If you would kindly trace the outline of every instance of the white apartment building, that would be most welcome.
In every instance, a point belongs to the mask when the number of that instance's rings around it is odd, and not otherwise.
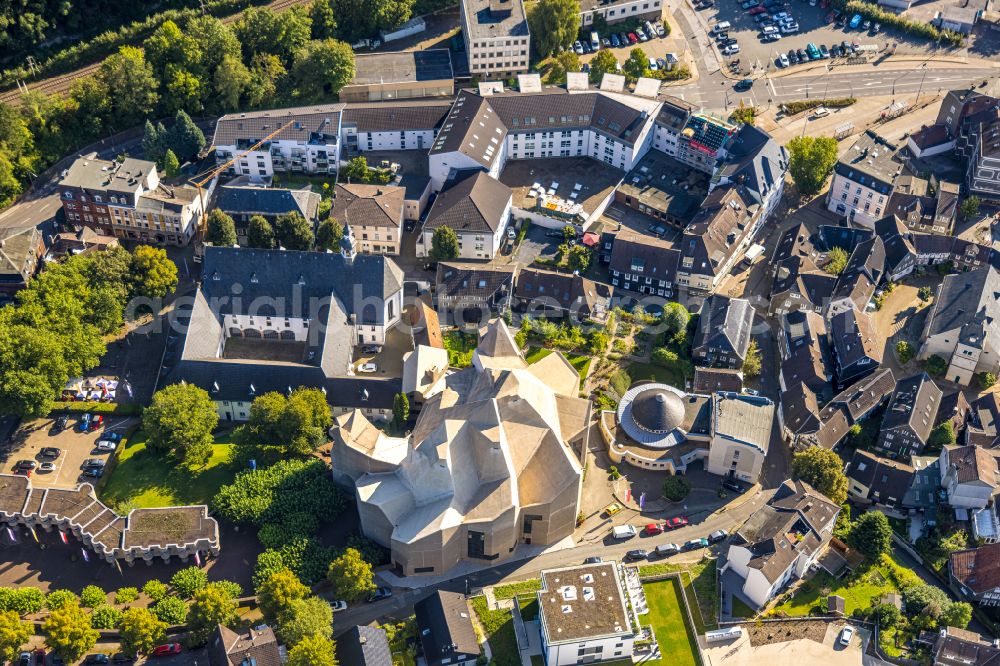
[[[403,150],[427,151],[433,144],[438,131],[452,106],[452,99],[429,101],[400,101],[360,104],[348,104],[342,111],[341,136],[345,160],[356,153]]]
[[[633,626],[638,627],[638,621],[626,600],[626,593],[619,564],[615,561],[603,563],[546,570],[541,573],[542,589],[538,591],[539,617],[543,652],[547,666],[563,666],[631,659],[636,635]]]
[[[939,467],[941,479],[941,486],[946,492],[949,506],[958,509],[979,510],[988,506],[997,490],[996,472],[1000,461],[996,450],[972,445],[964,446],[945,446],[940,455]]]
[[[511,218],[512,204],[512,190],[483,171],[476,171],[450,183],[438,196],[432,206],[416,243],[416,256],[421,257],[429,256],[433,243],[434,232],[441,227],[449,227],[457,234],[459,245],[458,259],[491,259],[499,254],[505,230]]]
[[[216,160],[220,165],[234,158],[238,158],[227,170],[228,174],[245,176],[252,180],[265,180],[277,172],[299,172],[311,174],[337,173],[340,156],[340,138],[343,103],[306,107],[228,114],[218,120],[212,142],[215,148]],[[243,153],[276,131],[273,136],[253,151]]]
[[[662,0],[629,0],[614,2],[604,2],[600,0],[586,0],[580,4],[581,25],[585,27],[592,25],[596,17],[603,18],[608,24],[612,24],[623,21],[629,18],[641,18],[655,21],[662,17]]]
[[[462,0],[461,5],[462,32],[468,57],[471,75],[487,79],[505,78],[528,71],[530,50],[530,33],[522,0]]]
[[[893,192],[895,179],[903,165],[895,160],[895,148],[870,131],[866,131],[841,159],[835,167],[833,179],[827,195],[827,208],[845,217],[854,224],[873,229],[875,222],[885,215],[889,199]]]

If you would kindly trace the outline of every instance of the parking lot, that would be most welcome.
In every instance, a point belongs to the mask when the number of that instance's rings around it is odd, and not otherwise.
[[[715,0],[714,7],[698,10],[713,28],[718,22],[727,21],[733,26],[728,32],[730,38],[737,40],[740,53],[725,57],[730,62],[738,59],[742,73],[773,71],[779,68],[776,62],[779,53],[788,53],[790,48],[806,50],[807,43],[830,46],[846,41],[861,46],[875,46],[874,52],[869,57],[869,61],[892,50],[897,54],[931,54],[935,52],[935,45],[924,40],[914,40],[893,31],[883,29],[878,34],[850,28],[846,25],[841,28],[834,23],[826,23],[825,18],[831,10],[818,0],[816,6],[805,0],[787,0],[772,13],[785,12],[798,24],[798,33],[782,34],[778,41],[767,43],[761,42],[761,25],[749,11],[741,7],[742,0]],[[847,63],[847,59],[842,57],[823,61],[834,65]]]
[[[73,487],[81,481],[96,483],[96,478],[83,478],[81,474],[83,461],[94,457],[107,461],[112,452],[99,452],[95,450],[96,441],[106,432],[124,433],[132,421],[127,418],[105,417],[105,426],[97,431],[78,432],[76,428],[79,419],[75,416],[70,418],[67,429],[57,433],[53,430],[53,419],[40,419],[24,424],[8,447],[2,451],[4,473],[13,473],[17,461],[32,460],[39,464],[46,462],[54,462],[55,469],[50,472],[32,471],[31,482],[34,487]],[[39,453],[43,447],[54,447],[60,449],[59,457],[44,457]]]

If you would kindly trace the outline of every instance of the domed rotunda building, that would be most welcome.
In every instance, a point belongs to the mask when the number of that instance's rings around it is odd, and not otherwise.
[[[691,463],[702,459],[707,471],[740,479],[752,483],[758,480],[771,436],[774,406],[770,399],[728,392],[717,392],[710,395],[688,394],[670,385],[651,381],[635,383],[622,397],[616,411],[602,411],[600,422],[602,435],[610,457],[615,464],[626,463],[640,468],[665,471],[671,474],[684,474]]]

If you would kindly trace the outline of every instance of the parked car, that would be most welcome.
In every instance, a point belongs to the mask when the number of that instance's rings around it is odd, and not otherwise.
[[[787,55],[788,59],[791,64],[798,64],[799,60],[795,49],[790,49]]]
[[[657,58],[656,61],[658,66],[660,70],[666,70],[668,65],[666,60],[662,58]]]
[[[748,12],[748,14],[753,15],[765,13],[767,12],[766,8],[762,6],[758,5],[758,6],[751,8]]]
[[[102,468],[106,465],[106,461],[104,459],[96,458],[85,459],[82,465],[83,468]]]
[[[43,447],[38,454],[42,457],[51,458],[58,458],[61,454],[61,449],[54,447]]]
[[[110,452],[115,450],[118,445],[114,442],[102,439],[97,441],[95,447],[96,450],[102,452]]]
[[[23,460],[19,460],[15,465],[15,469],[23,470],[22,469],[32,470],[36,468],[38,464],[36,461],[32,460],[25,459]]]
[[[338,600],[336,601],[332,601],[330,605],[334,613],[341,612],[347,610],[348,606],[346,602],[342,600]]]
[[[816,60],[821,58],[821,53],[817,47],[812,43],[808,43],[806,47],[806,51],[808,55],[810,60]]]
[[[694,539],[690,540],[684,544],[684,550],[691,550],[708,547],[710,545],[707,539],[703,538],[698,539]]]
[[[56,467],[54,463],[50,462],[42,462],[38,468],[38,472],[43,473],[49,473],[55,471]]]
[[[825,59],[830,57],[830,53],[826,45],[825,44],[821,44],[819,48],[820,50],[821,56]]]
[[[90,421],[93,416],[89,413],[84,413],[77,424],[77,430],[80,432],[85,432],[89,429]]]
[[[367,354],[378,354],[381,350],[381,346],[374,344],[368,344],[362,346],[362,353]],[[511,228],[508,235],[512,237],[514,232],[513,228]]]
[[[728,38],[720,42],[720,46],[724,47],[728,47],[733,45],[737,45],[737,39],[733,38]]]
[[[663,533],[663,528],[659,525],[655,523],[651,523],[644,526],[643,533],[647,536],[653,536]]]
[[[622,32],[618,35],[621,46],[625,46],[629,45],[630,41],[627,33]]]
[[[356,369],[360,373],[373,373],[377,372],[378,368],[377,364],[369,362],[367,363],[359,364]]]
[[[654,550],[654,554],[660,557],[665,557],[680,552],[680,547],[672,543],[658,545]]]
[[[625,555],[625,558],[627,561],[644,560],[648,559],[648,554],[646,550],[640,549],[629,550]]]
[[[634,32],[631,32],[626,35],[630,44],[635,44],[639,42],[639,39]]]
[[[602,558],[598,556],[591,556],[584,559],[584,564],[599,564],[603,562]]]
[[[689,523],[688,519],[683,516],[678,516],[668,519],[664,523],[664,527],[667,529],[677,529],[688,525]]]
[[[775,27],[773,32],[769,32],[763,35],[761,39],[762,43],[768,43],[777,41],[781,39],[781,36]]]
[[[376,590],[367,597],[367,602],[373,602],[392,597],[392,592],[390,588],[386,587],[377,587]]]
[[[804,49],[800,48],[796,51],[800,62],[803,63],[808,62],[809,58]]]
[[[722,53],[725,55],[732,55],[740,53],[740,48],[738,44],[730,44],[723,49]]]
[[[781,67],[786,67],[790,66],[790,60],[787,54],[781,53],[778,58],[778,65]]]
[[[123,653],[117,653],[112,656],[112,663],[119,664],[131,664],[135,663],[136,659],[134,656]]]
[[[578,55],[584,55],[583,44],[578,40],[574,42],[573,47],[574,52]]]
[[[745,490],[742,485],[733,479],[728,478],[723,480],[721,485],[725,488],[732,491],[737,493],[741,493]]]
[[[18,666],[32,666],[33,658],[31,652],[21,652],[18,659]]]
[[[110,659],[109,655],[102,653],[95,653],[87,656],[84,663],[87,664],[106,664],[110,663]]]
[[[658,22],[654,25],[658,38],[662,38],[666,36],[666,30],[663,24]]]
[[[82,476],[86,478],[99,478],[103,476],[104,468],[96,467],[86,468],[82,473],[81,477]]]
[[[728,533],[725,529],[721,529],[711,533],[709,536],[709,543],[716,543],[724,540],[728,537]]]
[[[715,40],[719,43],[721,43],[729,38],[728,32],[720,32],[715,35]]]
[[[747,10],[757,6],[760,4],[760,0],[745,0],[741,4],[742,9]]]
[[[846,625],[843,629],[839,640],[840,644],[845,646],[849,646],[853,637],[854,633],[854,629],[851,625]]]
[[[791,34],[799,32],[799,25],[796,23],[787,23],[781,25],[780,29],[783,34]]]
[[[855,14],[851,19],[849,24],[849,28],[853,30],[858,29],[859,25],[861,24],[862,18],[860,14]]]
[[[605,48],[610,48],[611,46],[611,40],[607,37],[605,37],[601,39],[602,46]]]
[[[618,35],[613,33],[610,38],[611,46],[614,48],[620,47],[621,43],[618,36]]]
[[[57,433],[61,432],[67,428],[69,419],[68,415],[60,415],[56,420],[53,426],[53,431]]]
[[[870,29],[872,24],[870,20],[865,20],[862,26],[862,30],[867,31]]]
[[[853,54],[854,50],[851,44],[847,40],[841,41],[841,46],[845,56]]]
[[[89,431],[95,431],[103,427],[105,419],[103,415],[93,415],[89,422]]]
[[[875,23],[871,29],[871,33],[872,35],[876,35],[880,32],[881,28],[881,27],[880,23]]]
[[[169,656],[181,653],[183,648],[179,643],[168,643],[155,647],[149,655],[152,658]]]

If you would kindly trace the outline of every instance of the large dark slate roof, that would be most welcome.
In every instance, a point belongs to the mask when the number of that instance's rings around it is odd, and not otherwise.
[[[685,409],[680,397],[674,393],[662,390],[651,390],[640,394],[633,400],[631,413],[634,421],[642,428],[648,431],[656,433],[666,433],[672,431],[684,421]]]
[[[1000,323],[1000,274],[992,267],[986,266],[973,271],[949,275],[944,278],[933,305],[927,330],[927,335],[932,336],[965,326],[979,317],[983,317],[985,324],[995,329]]]
[[[276,216],[296,212],[309,220],[315,219],[321,197],[317,194],[306,190],[296,190],[242,186],[224,186],[219,189],[216,200],[216,207],[229,214],[258,214],[268,216]]]
[[[414,609],[425,658],[432,664],[440,663],[444,659],[457,654],[476,655],[480,654],[480,648],[472,622],[468,605],[463,594],[444,591],[438,591],[430,596],[416,603]]]
[[[642,276],[671,283],[675,282],[677,269],[680,258],[680,251],[674,248],[670,242],[628,231],[620,233],[614,238],[609,269],[623,273]]]
[[[408,102],[397,101],[389,102],[348,104],[343,112],[343,126],[348,127],[353,126],[360,132],[376,132],[435,129],[441,126],[451,107],[451,100]]]
[[[292,123],[271,139],[307,142],[316,135],[322,135],[329,140],[339,140],[340,114],[344,107],[343,103],[303,107],[276,109],[228,114],[217,120],[216,129],[212,142],[212,146],[226,146],[240,144],[252,144],[278,129],[287,123]]]
[[[463,178],[440,193],[433,204],[424,226],[425,229],[432,230],[442,226],[447,226],[458,232],[480,232],[493,234],[501,223],[505,211],[512,198],[512,192],[510,188],[484,172],[478,171]]]
[[[728,343],[731,350],[741,358],[745,356],[750,340],[750,335],[753,322],[754,310],[747,299],[733,299],[715,294],[705,300],[698,322],[698,327],[693,344],[695,348],[709,344],[718,336],[722,336]]]
[[[898,382],[892,399],[883,419],[882,426],[883,433],[891,429],[903,426],[909,426],[925,445],[933,428],[938,409],[943,393],[925,372],[901,380]]]
[[[337,658],[340,663],[352,666],[392,666],[392,655],[385,631],[379,627],[365,626],[355,626],[337,638]]]

